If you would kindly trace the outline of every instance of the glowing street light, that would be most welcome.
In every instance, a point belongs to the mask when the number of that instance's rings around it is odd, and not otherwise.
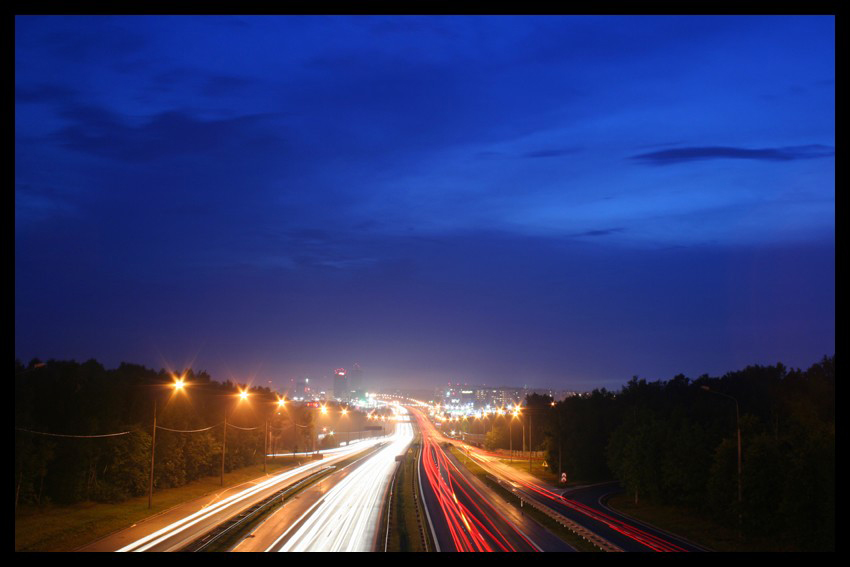
[[[513,454],[512,443],[512,424],[514,419],[519,417],[520,413],[520,407],[515,405],[512,406],[512,417],[509,423],[510,450],[510,461],[512,461]]]
[[[223,435],[220,481],[222,487],[223,485],[223,480],[226,446],[227,422],[227,406],[225,406],[224,414]],[[249,393],[247,388],[243,390],[240,387],[238,397],[239,399],[237,403],[241,403],[243,401],[248,399]]]
[[[155,457],[156,428],[157,400],[155,395],[154,400],[153,422],[152,433],[151,458],[149,485],[148,509],[152,508],[152,494],[154,473]],[[185,373],[179,377],[172,375],[174,382],[171,386],[175,392],[182,391],[185,386]],[[42,362],[38,364],[44,365]]]

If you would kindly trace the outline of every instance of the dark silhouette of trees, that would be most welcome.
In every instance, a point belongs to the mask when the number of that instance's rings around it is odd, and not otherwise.
[[[617,479],[637,502],[648,501],[679,506],[710,515],[730,527],[738,524],[739,512],[745,536],[776,537],[795,544],[801,549],[834,549],[835,509],[835,380],[834,357],[827,357],[804,372],[782,366],[753,366],[715,378],[704,375],[693,381],[681,374],[668,381],[648,382],[635,376],[618,393],[597,390],[588,395],[574,396],[555,404],[546,422],[547,459],[554,468],[560,460],[570,480],[586,482]],[[702,387],[731,397],[739,403],[742,438],[742,500],[738,505],[737,426],[734,401],[705,391]]]
[[[727,525],[737,525],[740,516],[744,535],[780,538],[804,550],[827,550],[835,548],[835,357],[825,357],[805,371],[782,366],[751,366],[718,378],[704,375],[692,380],[680,374],[668,381],[648,382],[635,376],[618,393],[601,389],[552,404],[548,397],[529,396],[521,422],[513,418],[513,448],[521,448],[523,422],[535,449],[545,447],[551,470],[564,470],[571,481],[585,482],[618,479],[634,500],[676,505],[706,514]],[[186,395],[174,395],[171,374],[125,363],[110,371],[94,360],[82,362],[33,359],[27,366],[15,361],[15,500],[18,505],[69,504],[83,500],[114,501],[146,493],[149,472],[153,410],[157,406],[157,429],[154,487],[172,487],[220,473],[223,417],[228,412],[226,471],[262,461],[266,421],[273,451],[312,450],[317,426],[329,423],[330,415],[314,422],[314,411],[302,407],[280,408],[267,388],[252,388],[252,403],[235,403],[236,384],[214,382],[207,373],[188,371],[185,379],[192,385]],[[484,443],[489,448],[508,448],[510,415],[493,418]],[[737,426],[742,432],[742,500],[738,503]],[[46,436],[39,433],[82,436],[125,433],[110,437],[76,437]],[[740,424],[732,400],[710,392],[731,396],[739,404]],[[344,428],[351,431],[353,416],[348,416]],[[168,431],[203,430],[191,434]]]
[[[252,388],[252,401],[233,411],[235,384],[213,382],[207,373],[188,371],[185,377],[190,389],[179,396],[170,386],[174,378],[165,371],[157,372],[138,365],[123,363],[116,369],[108,370],[94,360],[85,362],[32,360],[26,367],[17,360],[15,364],[15,480],[16,504],[69,504],[85,500],[116,501],[145,494],[148,490],[152,424],[155,403],[157,408],[157,429],[154,488],[175,487],[219,472],[224,410],[230,408],[233,428],[228,427],[226,470],[262,462],[264,420],[272,416],[276,407],[273,394],[266,388]],[[190,431],[208,429],[200,432],[182,433],[169,430]]]

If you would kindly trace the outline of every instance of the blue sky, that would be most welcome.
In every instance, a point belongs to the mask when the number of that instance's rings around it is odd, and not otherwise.
[[[110,366],[126,361],[161,367],[208,369],[215,379],[280,383],[293,376],[319,377],[357,360],[376,386],[434,384],[451,380],[576,388],[617,387],[635,374],[654,379],[722,373],[752,363],[806,366],[835,351],[834,17],[574,17],[371,17],[140,17],[18,17],[15,28],[15,329],[17,358],[96,358]]]

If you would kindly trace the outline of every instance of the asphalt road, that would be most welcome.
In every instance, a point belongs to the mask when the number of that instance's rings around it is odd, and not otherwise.
[[[484,468],[493,475],[509,483],[514,491],[524,499],[531,500],[551,509],[601,537],[623,551],[638,552],[668,552],[707,551],[701,547],[680,537],[615,512],[603,504],[604,497],[618,490],[616,483],[606,483],[564,493],[563,489],[547,485],[528,473],[501,463],[499,458],[486,451],[452,440],[453,444],[460,446]]]
[[[408,421],[397,421],[394,434],[385,444],[360,462],[323,495],[295,522],[273,542],[266,551],[372,551],[376,549],[380,535],[378,531],[385,495],[397,467],[396,456],[405,453],[413,439],[413,427]]]
[[[82,548],[80,551],[176,551],[202,536],[219,524],[279,490],[304,478],[324,466],[338,462],[385,439],[375,438],[358,442],[346,447],[324,452],[325,457],[320,460],[310,460],[299,466],[274,475],[264,476],[250,482],[226,489],[181,505],[154,516]]]
[[[440,447],[441,436],[421,413],[414,410],[422,433],[423,448],[419,464],[419,472],[424,502],[435,539],[440,551],[566,551],[571,549],[556,537],[495,495]]]

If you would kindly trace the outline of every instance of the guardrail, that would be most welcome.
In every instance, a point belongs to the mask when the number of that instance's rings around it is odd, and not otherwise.
[[[386,496],[387,506],[386,515],[385,513],[386,525],[384,547],[383,551],[388,552],[388,544],[392,519],[392,505],[395,483],[399,471],[403,463],[396,457],[397,464],[390,483],[388,494]]]
[[[575,534],[603,551],[610,552],[621,552],[624,550],[595,533],[572,520],[562,515],[548,507],[541,504],[532,499],[524,498],[518,494],[516,488],[509,483],[499,478],[488,474],[487,477],[515,495],[521,501],[521,505],[527,503],[550,518]]]
[[[204,551],[226,536],[236,532],[241,527],[281,499],[285,499],[287,495],[298,490],[305,484],[310,482],[336,468],[335,466],[331,465],[322,468],[294,484],[287,486],[241,512],[232,518],[220,524],[200,538],[183,547],[179,551],[197,552]]]
[[[413,499],[417,525],[423,548],[426,552],[431,551],[428,541],[429,541],[424,523],[422,520],[422,512],[419,505],[419,495],[416,490],[416,486],[419,473],[418,460],[422,450],[420,445],[417,457],[413,463],[412,469],[414,473],[411,477],[411,481],[414,498]]]

